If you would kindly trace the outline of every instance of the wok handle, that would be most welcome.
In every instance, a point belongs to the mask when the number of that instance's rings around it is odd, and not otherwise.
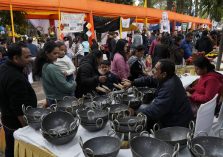
[[[160,156],[161,157],[170,157],[172,156],[168,153],[165,153]]]
[[[193,149],[193,150],[197,155],[201,156],[205,156],[206,152],[204,148],[204,147],[199,144],[195,144],[192,149]],[[202,152],[203,153],[199,153],[197,149],[198,147]]]
[[[78,128],[79,124],[79,119],[77,119],[71,123],[70,126],[69,132],[70,132],[76,129],[77,126]]]
[[[25,114],[24,116],[23,116],[26,123],[27,124],[28,124],[28,120]]]
[[[95,156],[93,150],[89,148],[85,148],[84,150],[85,154],[89,157],[94,157]]]
[[[120,124],[116,118],[113,122],[115,130],[119,130],[120,128]],[[117,124],[117,128],[115,124],[115,122]]]
[[[56,104],[52,104],[49,108],[53,111],[55,112],[57,109],[57,105]]]
[[[142,132],[144,128],[143,125],[139,125],[135,128],[135,132],[138,132],[136,133]]]
[[[79,144],[83,151],[83,141],[81,135],[79,139]]]
[[[153,134],[154,133],[159,130],[160,130],[160,125],[157,123],[155,123],[152,130],[153,130]]]
[[[22,104],[22,108],[23,114],[26,114],[26,109],[24,104]]]
[[[180,149],[180,144],[178,142],[174,147],[174,153],[173,151],[172,157],[177,157]]]
[[[128,122],[128,127],[131,131],[136,129],[137,125],[137,121],[133,119],[129,119]],[[134,122],[134,125],[132,126],[129,124],[132,122]]]
[[[98,128],[102,128],[103,124],[104,124],[104,120],[102,118],[98,118],[96,121],[96,127]]]
[[[191,132],[194,132],[195,126],[195,125],[194,121],[190,121],[189,126],[189,130],[190,128]]]
[[[138,113],[137,116],[138,117],[142,118],[144,120],[140,121],[140,124],[143,124],[144,126],[145,127],[147,123],[147,119],[146,115],[145,115],[142,113]],[[144,125],[143,123],[144,121]]]
[[[88,120],[94,120],[95,118],[95,111],[91,110],[90,110],[87,112],[87,116]]]
[[[65,111],[69,113],[72,112],[73,112],[73,108],[70,106],[68,107],[67,107]]]

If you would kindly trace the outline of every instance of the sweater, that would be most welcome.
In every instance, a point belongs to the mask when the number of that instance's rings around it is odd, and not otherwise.
[[[58,66],[62,73],[66,72],[69,76],[70,75],[74,74],[75,70],[75,66],[74,65],[69,57],[65,55],[63,58],[58,58],[56,62],[53,63]]]
[[[190,98],[193,103],[195,103],[200,104],[205,103],[212,99],[217,93],[220,95],[223,88],[223,75],[219,74],[221,73],[214,72],[210,72],[206,74],[202,76],[201,76],[197,83],[192,89],[192,94]]]
[[[114,56],[113,61],[111,63],[111,72],[117,76],[119,80],[120,78],[120,80],[127,79],[129,77],[130,71],[129,66],[127,62],[128,61],[125,61],[123,56],[119,53],[117,52]]]
[[[67,83],[66,78],[64,75],[60,70],[58,66],[54,64],[51,64],[45,63],[42,70],[42,83],[45,94],[47,99],[50,99],[63,100],[63,97],[71,95],[74,91],[76,87],[76,82],[74,81],[68,82]]]

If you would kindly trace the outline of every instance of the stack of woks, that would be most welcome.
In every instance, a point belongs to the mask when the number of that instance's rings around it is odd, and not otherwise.
[[[51,105],[51,108],[55,108],[55,110],[62,111],[70,112],[75,118],[76,114],[76,110],[84,107],[83,106],[81,103],[81,100],[71,96],[67,96],[65,97],[64,97],[62,101],[60,101],[53,105]]]
[[[120,137],[124,134],[124,140],[128,140],[129,133],[134,136],[138,135],[139,133],[146,129],[147,119],[147,117],[143,114],[140,113],[136,116],[131,116],[123,114],[124,115],[120,114],[113,120],[112,120],[110,124],[112,129],[116,132],[116,135]]]
[[[44,116],[50,113],[51,111],[50,109],[42,108],[33,108],[30,106],[24,107],[26,106],[22,105],[22,109],[24,114],[24,117],[28,125],[33,128],[37,130],[40,129],[41,125],[41,120],[43,117]]]
[[[79,117],[82,128],[83,127],[87,130],[91,132],[102,130],[106,125],[108,121],[109,117],[109,109],[100,109],[84,108],[86,109],[77,110],[77,116]]]
[[[78,118],[74,118],[74,116],[68,112],[60,111],[54,111],[56,112],[52,112],[44,117],[41,124],[41,130],[40,130],[44,138],[51,143],[56,145],[60,145],[65,144],[71,141],[75,136],[78,130],[79,123],[79,119]]]

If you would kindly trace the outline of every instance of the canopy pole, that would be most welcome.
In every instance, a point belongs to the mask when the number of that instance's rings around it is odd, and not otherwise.
[[[123,32],[122,27],[122,17],[120,17],[120,39],[122,39],[122,30]]]
[[[60,4],[60,0],[58,0],[59,4],[58,11],[58,38],[60,41],[61,37],[61,15]]]
[[[12,34],[12,38],[14,44],[15,42],[15,36],[14,25],[13,12],[11,1],[10,2],[10,14],[11,20]]]
[[[144,7],[147,8],[147,0],[144,0]]]

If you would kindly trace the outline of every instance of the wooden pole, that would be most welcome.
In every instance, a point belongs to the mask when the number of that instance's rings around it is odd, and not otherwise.
[[[58,39],[61,40],[61,15],[60,4],[60,0],[58,0],[59,4],[58,11]]]
[[[120,39],[122,39],[122,17],[120,17]]]

